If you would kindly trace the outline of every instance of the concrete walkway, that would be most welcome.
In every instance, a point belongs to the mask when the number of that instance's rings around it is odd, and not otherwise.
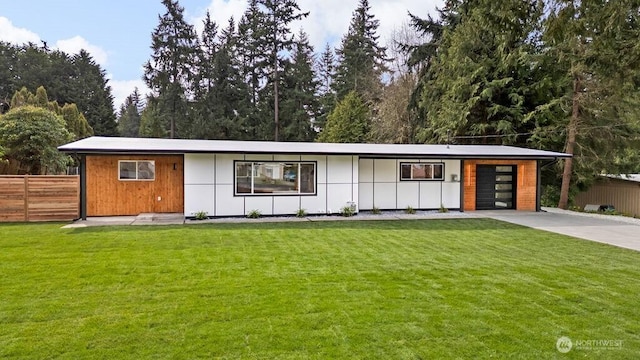
[[[543,208],[543,212],[489,211],[477,212],[483,216],[533,228],[612,245],[633,250],[640,251],[640,219],[609,215],[581,213],[551,208]]]

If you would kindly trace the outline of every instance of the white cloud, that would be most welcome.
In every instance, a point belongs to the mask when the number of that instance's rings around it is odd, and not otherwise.
[[[109,80],[108,85],[110,85],[112,89],[112,94],[114,97],[114,106],[116,111],[119,111],[121,106],[124,102],[127,96],[129,96],[134,90],[137,87],[140,94],[144,99],[147,94],[151,92],[149,88],[146,85],[144,81],[140,79],[141,80]]]
[[[223,29],[227,27],[228,21],[233,15],[236,24],[244,12],[248,5],[247,0],[212,0],[210,4],[203,13],[192,19],[192,21],[195,26],[199,34],[204,26],[202,22],[204,19],[206,10],[209,11],[212,21],[218,25],[219,29]]]
[[[77,54],[83,49],[89,53],[90,53],[94,60],[104,68],[108,61],[108,55],[106,51],[100,47],[95,45],[90,44],[87,40],[80,36],[76,36],[69,39],[62,40],[58,40],[54,47],[60,50],[69,54]]]
[[[37,43],[40,41],[40,38],[37,34],[32,32],[27,29],[15,27],[10,20],[5,17],[0,17],[0,40],[14,44],[22,44],[30,42]]]
[[[326,43],[334,47],[338,45],[343,35],[347,32],[353,13],[359,4],[359,0],[298,0],[298,5],[303,12],[310,12],[309,16],[292,25],[292,32],[297,34],[301,27],[309,36],[311,44],[317,53],[323,52]],[[370,0],[371,12],[380,23],[377,33],[380,37],[380,41],[384,44],[388,39],[394,29],[401,27],[403,23],[408,21],[408,11],[420,17],[424,17],[428,14],[436,15],[436,7],[442,7],[444,0]],[[213,20],[222,28],[226,27],[228,19],[233,15],[237,22],[247,8],[247,0],[211,0],[211,4],[207,7]],[[198,30],[202,30],[203,13],[192,21]]]

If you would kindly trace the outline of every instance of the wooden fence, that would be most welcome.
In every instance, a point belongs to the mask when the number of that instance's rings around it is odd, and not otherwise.
[[[0,221],[4,222],[15,221],[61,221],[79,218],[79,176],[56,176],[25,175],[23,176],[0,176]]]

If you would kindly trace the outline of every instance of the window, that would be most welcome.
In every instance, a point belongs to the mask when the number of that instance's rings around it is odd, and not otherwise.
[[[155,161],[148,161],[120,160],[119,163],[119,180],[134,180],[151,181],[155,180]]]
[[[412,181],[444,180],[444,163],[400,163],[400,180],[405,181],[414,180]]]
[[[311,162],[235,162],[235,195],[310,195],[315,194],[316,190],[315,163]]]

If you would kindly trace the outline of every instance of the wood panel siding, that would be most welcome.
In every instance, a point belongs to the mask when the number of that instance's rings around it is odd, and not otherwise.
[[[537,161],[533,160],[495,160],[484,159],[480,160],[464,160],[464,200],[463,209],[466,211],[472,211],[476,210],[476,195],[477,173],[476,174],[477,165],[512,165],[517,166],[517,175],[516,210],[536,211],[537,187]]]
[[[142,155],[138,156],[122,155],[86,155],[86,192],[87,216],[108,216],[137,215],[141,213],[182,213],[184,206],[184,186],[183,155]],[[150,160],[155,161],[155,180],[145,181],[119,180],[119,160]]]
[[[617,179],[603,179],[592,185],[587,191],[579,193],[575,199],[575,204],[583,208],[586,204],[613,205],[617,211],[627,214],[631,216],[640,217],[640,183],[632,181]]]
[[[79,176],[41,176],[35,175],[33,176],[0,176],[0,221],[63,221],[77,219],[79,215]]]

